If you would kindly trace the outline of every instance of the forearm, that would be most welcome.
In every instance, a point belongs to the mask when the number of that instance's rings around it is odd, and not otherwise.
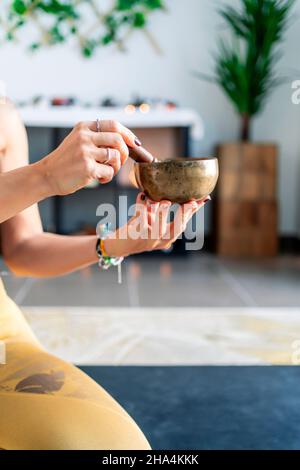
[[[57,276],[69,273],[97,262],[97,257],[95,249],[96,241],[96,236],[64,236],[46,233],[41,233],[36,236],[26,239],[15,245],[13,251],[7,253],[5,258],[8,265],[13,272],[20,276],[45,277]]]
[[[0,223],[4,222],[30,206],[52,195],[45,175],[41,163],[36,164],[30,165],[0,174]]]

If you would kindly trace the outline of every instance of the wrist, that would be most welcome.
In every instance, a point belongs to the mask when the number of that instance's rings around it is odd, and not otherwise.
[[[55,191],[54,191],[49,178],[46,165],[44,159],[41,160],[31,165],[30,165],[32,172],[34,180],[35,187],[39,190],[39,192],[41,195],[41,199],[44,199],[55,195]]]
[[[128,256],[128,252],[127,254],[122,248],[122,243],[117,238],[113,237],[108,237],[103,240],[103,247],[106,255],[113,258],[117,258],[124,257]]]
[[[44,199],[48,197],[55,196],[57,194],[51,181],[51,179],[50,174],[48,170],[47,160],[48,159],[44,158],[43,159],[31,165],[32,168],[39,185],[41,186],[41,190],[43,193],[43,197]]]
[[[114,244],[114,240],[111,238],[104,238],[102,244],[103,242],[103,247],[106,255],[110,257],[117,257],[115,250]]]

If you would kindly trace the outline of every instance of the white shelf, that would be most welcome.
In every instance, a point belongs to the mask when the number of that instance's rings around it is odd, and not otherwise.
[[[126,113],[123,108],[107,108],[103,107],[87,108],[77,106],[57,107],[38,107],[38,106],[19,107],[19,112],[23,121],[27,127],[71,128],[79,121],[91,121],[97,118],[107,120],[113,119],[118,121],[130,128],[155,128],[178,127],[190,127],[192,132],[192,137],[197,140],[203,139],[204,131],[203,121],[197,112],[191,109],[177,109],[169,111],[165,109],[155,109],[145,113],[138,111],[132,114]]]

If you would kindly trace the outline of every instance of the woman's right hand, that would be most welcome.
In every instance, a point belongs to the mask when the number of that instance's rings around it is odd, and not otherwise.
[[[97,132],[97,128],[96,122],[84,122],[77,124],[71,132],[64,140],[58,148],[36,164],[42,172],[49,187],[49,192],[54,195],[65,195],[73,193],[82,188],[94,180],[98,180],[102,184],[109,183],[128,158],[128,146],[132,147],[139,146],[140,143],[136,136],[128,129],[115,121],[103,121],[100,122],[101,132]]]

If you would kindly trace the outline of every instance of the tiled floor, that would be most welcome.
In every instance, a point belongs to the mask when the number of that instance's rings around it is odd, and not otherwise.
[[[287,256],[263,261],[240,261],[221,259],[206,253],[197,253],[185,258],[132,258],[127,260],[123,267],[123,283],[118,286],[116,270],[101,272],[95,267],[55,279],[19,279],[9,275],[4,275],[3,280],[10,295],[21,305],[72,306],[120,306],[173,307],[282,307],[300,307],[300,257],[291,257]],[[1,268],[6,269],[2,263]]]

